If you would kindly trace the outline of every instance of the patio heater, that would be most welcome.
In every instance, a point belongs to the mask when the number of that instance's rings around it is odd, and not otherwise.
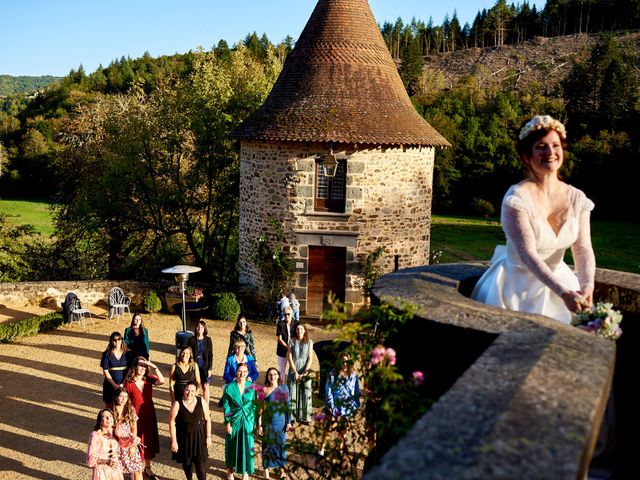
[[[180,349],[183,345],[187,345],[189,338],[195,334],[191,331],[187,331],[186,320],[186,304],[185,297],[186,283],[189,278],[189,274],[198,272],[202,269],[199,267],[184,265],[176,265],[176,266],[168,268],[162,270],[162,273],[173,274],[176,281],[179,285],[182,296],[182,308],[181,312],[182,326],[182,331],[176,332],[176,359]]]

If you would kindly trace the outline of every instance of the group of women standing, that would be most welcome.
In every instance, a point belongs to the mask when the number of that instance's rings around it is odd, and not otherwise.
[[[122,479],[124,474],[131,476],[135,480],[142,480],[143,474],[152,480],[157,478],[151,468],[151,462],[159,451],[159,439],[156,410],[153,401],[153,386],[163,385],[166,381],[156,365],[149,361],[149,347],[148,330],[144,327],[141,315],[137,312],[132,318],[131,325],[125,329],[124,337],[118,331],[111,334],[108,345],[101,358],[101,368],[104,376],[102,397],[106,408],[99,412],[94,430],[90,438],[87,456],[87,464],[93,468],[93,480],[108,480]]]
[[[258,375],[253,334],[244,316],[240,317],[230,335],[228,353],[223,374],[225,384],[221,400],[226,430],[225,443],[225,463],[229,479],[239,472],[245,479],[254,472],[254,429],[262,436],[262,465],[267,479],[272,469],[278,469],[283,479],[286,459],[286,434],[295,422],[309,424],[312,418],[312,389],[311,366],[313,358],[313,344],[304,325],[291,320],[291,308],[286,308],[285,318],[277,328],[277,355],[281,354],[285,345],[285,364],[267,369],[263,387],[256,387]],[[160,449],[156,410],[153,401],[153,387],[165,384],[165,379],[154,363],[149,361],[149,346],[148,333],[137,313],[123,336],[116,332],[111,335],[101,362],[104,377],[103,398],[106,408],[100,411],[88,448],[87,464],[93,468],[94,479],[115,480],[129,474],[133,480],[141,480],[145,476],[152,479],[157,478],[151,468],[151,462]],[[213,343],[208,335],[205,322],[196,324],[196,333],[181,350],[169,376],[169,388],[172,405],[169,416],[172,458],[181,463],[187,479],[191,479],[194,471],[198,480],[204,479],[211,440],[211,423],[209,407],[209,384],[212,375]],[[264,398],[260,408],[256,408],[256,392],[259,388]],[[197,396],[198,387],[202,387],[203,399]],[[282,371],[289,366],[288,378]]]
[[[102,409],[98,415],[95,428],[90,438],[87,456],[87,465],[93,467],[93,480],[113,480],[122,479],[124,474],[130,475],[135,480],[142,480],[143,471],[148,478],[155,479],[155,475],[151,469],[151,462],[159,450],[159,440],[156,411],[153,402],[152,390],[154,385],[162,385],[165,381],[161,372],[154,364],[142,357],[137,357],[129,369],[122,386],[116,388],[112,397],[112,409]]]

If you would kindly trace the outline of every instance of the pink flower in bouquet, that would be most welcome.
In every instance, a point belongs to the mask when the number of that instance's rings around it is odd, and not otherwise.
[[[388,359],[390,365],[395,365],[396,363],[396,351],[392,348],[387,348],[385,351],[385,355]]]
[[[424,376],[423,372],[419,371],[414,371],[412,375],[413,383],[417,386],[421,385],[424,381]]]

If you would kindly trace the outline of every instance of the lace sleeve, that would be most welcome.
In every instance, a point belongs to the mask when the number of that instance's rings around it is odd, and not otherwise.
[[[525,204],[523,200],[516,195],[512,194],[506,196],[503,202],[504,206],[512,208],[512,209],[526,211],[527,209]]]
[[[591,242],[590,227],[590,214],[591,208],[584,208],[580,214],[579,223],[579,233],[576,241],[571,247],[577,276],[581,289],[594,288],[595,262],[595,257]]]
[[[560,296],[569,291],[557,282],[551,270],[545,262],[541,260],[536,250],[535,235],[532,228],[529,217],[526,211],[518,208],[512,208],[506,202],[503,208],[502,221],[503,228],[506,234],[518,253],[522,262],[536,277],[553,291]]]

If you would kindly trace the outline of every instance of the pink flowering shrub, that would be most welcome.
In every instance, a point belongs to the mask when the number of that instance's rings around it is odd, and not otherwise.
[[[265,387],[261,385],[256,383],[252,383],[250,387],[252,389],[256,392],[256,399],[261,402],[265,400],[266,394],[264,388]]]
[[[344,306],[334,301],[332,310],[323,316],[333,323],[330,328],[338,332],[336,342],[349,342],[346,350],[358,376],[360,388],[360,407],[355,416],[331,416],[323,406],[315,413],[312,432],[296,429],[291,439],[287,441],[292,450],[316,458],[311,464],[300,463],[295,465],[302,473],[292,478],[361,478],[363,469],[373,464],[412,427],[415,421],[424,414],[432,403],[423,393],[423,386],[427,381],[424,372],[414,369],[403,372],[397,367],[402,366],[402,355],[392,347],[385,344],[388,337],[398,331],[413,315],[411,308],[401,312],[388,305],[372,306],[359,312],[353,317],[349,317]],[[322,436],[331,427],[323,457],[316,457]],[[334,367],[334,363],[320,367],[327,372]],[[339,354],[336,350],[333,358],[338,358]]]

